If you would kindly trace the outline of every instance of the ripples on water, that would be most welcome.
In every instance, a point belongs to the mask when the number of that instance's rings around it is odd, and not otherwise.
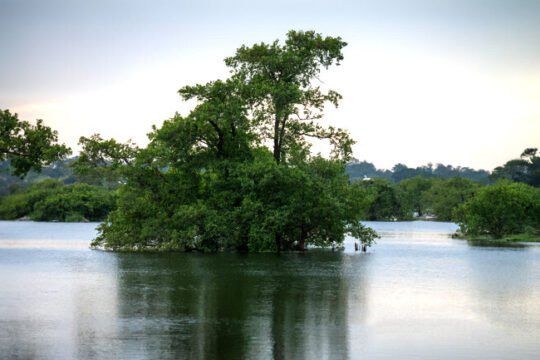
[[[540,350],[540,247],[478,247],[448,237],[457,229],[454,224],[432,222],[368,223],[384,236],[367,254],[354,253],[354,241],[347,239],[344,252],[313,251],[303,254],[120,254],[88,250],[88,245],[95,233],[95,224],[0,222],[0,358],[79,359],[277,358],[366,359],[539,359]]]

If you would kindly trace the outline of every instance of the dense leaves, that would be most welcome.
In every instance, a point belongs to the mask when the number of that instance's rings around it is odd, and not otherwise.
[[[326,102],[337,106],[342,96],[334,91],[323,92],[314,80],[318,79],[321,70],[335,64],[339,65],[343,57],[342,50],[347,44],[338,37],[323,37],[313,31],[290,31],[283,45],[277,40],[270,44],[260,43],[251,47],[243,46],[237,50],[235,55],[224,60],[230,68],[234,79],[242,84],[241,92],[253,115],[252,125],[262,141],[270,140],[273,146],[273,154],[275,161],[279,164],[290,150],[300,147],[305,148],[309,144],[306,138],[328,139],[333,148],[332,154],[336,158],[347,160],[351,153],[352,140],[346,131],[332,127],[324,127],[316,121],[322,118]]]
[[[57,132],[44,125],[42,120],[37,120],[35,126],[26,121],[20,121],[16,114],[12,114],[7,110],[0,110],[0,161],[11,160],[11,169],[14,176],[25,176],[32,169],[40,171],[44,164],[48,164],[60,160],[72,151],[64,145],[56,144],[57,140]]]
[[[11,220],[26,217],[38,221],[96,221],[103,220],[111,210],[115,209],[115,197],[113,193],[96,186],[85,184],[64,185],[58,181],[51,179],[36,183],[9,196],[0,198],[0,219]]]
[[[540,156],[537,155],[537,148],[527,148],[522,152],[520,159],[514,159],[509,161],[502,166],[495,168],[492,174],[492,178],[497,179],[506,179],[518,182],[522,182],[536,187],[540,186]]]
[[[323,127],[317,123],[326,102],[337,104],[340,96],[334,92],[324,93],[312,83],[321,70],[342,60],[341,48],[347,45],[338,38],[324,37],[313,32],[292,32],[288,34],[286,43],[259,44],[238,49],[235,56],[225,60],[233,74],[230,79],[213,81],[203,85],[187,86],[178,91],[185,100],[194,99],[199,103],[186,117],[178,114],[163,123],[161,128],[154,127],[147,148],[136,150],[133,160],[123,166],[122,174],[125,184],[119,188],[118,208],[100,228],[100,235],[92,245],[113,249],[132,250],[153,249],[191,251],[217,251],[221,250],[260,251],[305,250],[308,246],[339,247],[347,233],[370,246],[377,234],[360,225],[361,205],[360,192],[350,184],[344,172],[352,141],[344,130]],[[334,145],[333,158],[329,160],[309,154],[310,144],[305,137],[325,139]]]
[[[479,183],[463,178],[453,178],[449,179],[436,179],[432,180],[432,184],[428,190],[421,194],[421,198],[425,208],[426,208],[428,213],[434,216],[437,220],[444,221],[451,221],[452,219],[454,209],[474,196],[480,187]]]
[[[427,212],[427,205],[423,198],[424,193],[430,189],[433,182],[429,179],[418,176],[407,179],[402,181],[397,185],[402,195],[401,199],[403,208],[407,211],[421,217]]]
[[[456,221],[460,224],[461,229],[464,234],[477,235],[487,234],[499,239],[506,235],[510,234],[524,232],[526,226],[531,226],[540,229],[539,215],[540,211],[540,201],[539,189],[520,183],[500,182],[493,186],[484,187],[478,190],[478,194],[456,209],[454,216]]]
[[[403,218],[403,211],[402,204],[399,198],[398,191],[392,184],[387,181],[379,179],[375,179],[373,180],[367,180],[358,182],[357,185],[361,190],[361,201],[363,205],[362,220],[379,221],[383,221],[394,220]]]
[[[278,165],[267,148],[258,148],[251,151],[251,159],[240,162],[223,161],[196,172],[170,167],[167,171],[151,170],[151,166],[130,168],[127,184],[120,188],[118,210],[111,213],[108,222],[101,226],[102,234],[94,244],[116,249],[144,249],[150,247],[161,249],[215,251],[224,249],[258,251],[304,250],[308,245],[325,246],[339,246],[346,233],[357,234],[349,231],[347,227],[359,221],[358,201],[352,201],[353,194],[341,162],[315,157],[294,167]]]
[[[94,134],[89,138],[80,136],[79,143],[82,147],[79,157],[69,164],[80,182],[101,186],[107,189],[117,189],[122,179],[122,170],[125,165],[129,165],[133,159],[137,150],[136,145],[130,142],[126,144],[119,143],[113,139],[105,140],[98,134]]]
[[[480,184],[464,178],[454,178],[448,179],[413,177],[394,185],[387,181],[379,179],[357,181],[351,186],[359,188],[360,194],[356,195],[356,199],[359,199],[360,212],[363,220],[375,220],[379,221],[396,220],[410,220],[416,218],[430,218],[442,221],[451,221],[453,210],[475,195],[476,191],[480,188]]]

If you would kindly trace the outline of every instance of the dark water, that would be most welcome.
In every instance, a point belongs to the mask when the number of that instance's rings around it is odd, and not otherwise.
[[[366,254],[353,253],[353,242],[347,242],[345,252],[313,251],[303,254],[213,254],[118,254],[88,250],[95,224],[0,222],[0,359],[158,359],[207,358],[240,359],[244,358],[311,359],[540,359],[540,246],[484,247],[447,237],[455,228],[454,224],[427,222],[401,223],[369,223],[385,236]]]

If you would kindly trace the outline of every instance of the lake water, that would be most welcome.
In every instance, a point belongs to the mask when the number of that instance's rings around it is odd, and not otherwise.
[[[449,223],[422,222],[368,223],[384,236],[366,253],[355,253],[353,241],[347,240],[344,252],[310,250],[303,254],[124,254],[88,250],[89,242],[95,234],[95,224],[36,223],[1,221],[0,226],[0,359],[181,359],[185,358],[264,359],[540,359],[540,246],[484,247],[448,237],[457,227]]]

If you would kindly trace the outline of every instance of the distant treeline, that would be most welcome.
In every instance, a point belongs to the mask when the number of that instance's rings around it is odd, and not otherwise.
[[[90,174],[82,171],[76,172],[74,166],[79,157],[78,156],[55,162],[48,166],[42,167],[41,171],[30,170],[23,178],[11,174],[10,160],[0,161],[0,197],[6,196],[18,192],[32,185],[49,179],[53,179],[60,183],[67,185],[78,183],[82,183],[99,186],[107,190],[115,190],[119,185],[116,179],[111,181],[108,177],[101,173],[96,174],[94,173]]]
[[[414,168],[410,168],[402,164],[397,164],[390,170],[377,169],[374,164],[366,161],[361,162],[356,159],[354,159],[346,165],[346,171],[351,181],[368,178],[372,179],[377,178],[386,180],[394,184],[398,183],[403,180],[419,176],[426,178],[438,178],[447,179],[457,177],[464,178],[486,184],[493,182],[490,178],[490,173],[485,170],[476,170],[465,167],[437,164],[435,167],[431,164]],[[105,188],[111,188],[110,184],[103,184],[102,179],[91,179],[87,177],[83,179],[80,175],[76,176],[69,165],[78,159],[78,157],[73,157],[60,162],[55,162],[51,166],[43,167],[41,174],[32,170],[22,179],[16,176],[9,175],[9,160],[0,162],[0,196],[6,196],[21,188],[46,179],[56,179],[66,184],[71,184],[77,182],[82,182],[94,185],[104,185]],[[517,171],[514,171],[512,175],[515,181]]]
[[[59,161],[47,166],[43,167],[39,173],[34,170],[29,171],[27,175],[22,178],[11,174],[10,160],[2,161],[0,163],[0,196],[5,196],[16,192],[22,188],[27,187],[32,184],[38,182],[48,179],[55,179],[60,181],[65,184],[71,184],[78,181],[73,172],[73,169],[67,165],[77,158],[73,158],[63,161]]]
[[[390,170],[377,169],[374,164],[366,161],[361,161],[354,159],[347,164],[346,171],[351,180],[370,178],[376,178],[383,179],[395,184],[403,180],[419,176],[426,178],[440,178],[447,179],[457,177],[465,178],[470,180],[479,182],[483,184],[487,184],[491,182],[490,177],[490,172],[485,170],[477,170],[466,167],[438,164],[434,166],[430,164],[414,168],[410,168],[404,164],[398,163]]]
[[[430,166],[411,169],[398,164],[390,171],[377,171],[372,164],[355,162],[346,167],[352,179],[356,177],[350,171],[356,171],[357,180],[352,184],[359,189],[357,197],[361,203],[363,213],[362,217],[367,220],[404,220],[416,218],[431,218],[441,221],[452,221],[459,224],[462,234],[467,237],[473,236],[490,237],[497,239],[507,236],[516,240],[540,241],[540,157],[536,148],[526,148],[518,159],[514,159],[497,168],[482,181],[474,178],[481,175],[483,171],[439,165],[434,169]],[[414,174],[418,174],[413,177],[407,177]]]

